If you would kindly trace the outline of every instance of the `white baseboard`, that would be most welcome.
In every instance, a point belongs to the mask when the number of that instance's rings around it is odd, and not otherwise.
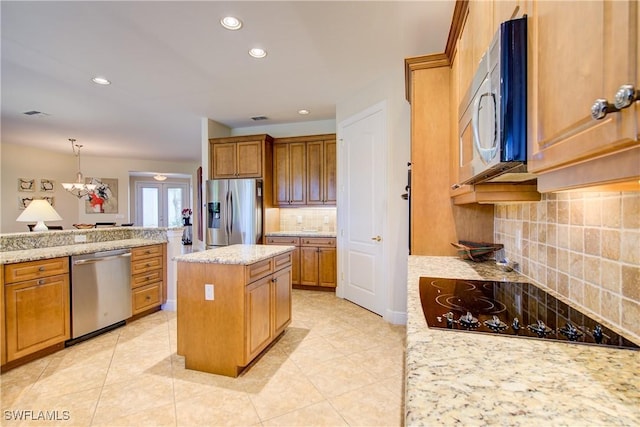
[[[175,300],[167,300],[166,303],[161,306],[162,310],[171,311],[177,311],[177,301]]]
[[[407,313],[398,311],[386,310],[386,313],[384,317],[384,320],[388,322],[393,324],[404,325],[407,323]]]

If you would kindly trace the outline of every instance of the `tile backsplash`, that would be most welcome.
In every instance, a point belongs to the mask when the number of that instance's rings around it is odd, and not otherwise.
[[[634,335],[635,341],[640,340],[640,193],[567,192],[569,193],[544,194],[540,203],[496,204],[494,220],[495,240],[505,245],[505,255],[509,260],[519,263],[521,273],[543,286],[550,288],[579,306],[598,315],[624,332]]]
[[[280,208],[280,231],[313,231],[336,232],[336,208],[298,208],[286,209]]]

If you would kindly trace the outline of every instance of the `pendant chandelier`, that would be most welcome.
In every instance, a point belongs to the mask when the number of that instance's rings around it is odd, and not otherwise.
[[[64,189],[74,195],[78,198],[81,198],[87,195],[96,189],[96,185],[84,183],[83,173],[81,173],[80,162],[80,150],[84,145],[75,144],[76,140],[71,138],[68,140],[71,142],[72,150],[74,154],[77,158],[78,166],[78,171],[76,175],[76,181],[73,183],[61,183]]]

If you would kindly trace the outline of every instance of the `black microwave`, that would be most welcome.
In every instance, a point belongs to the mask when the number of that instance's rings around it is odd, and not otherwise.
[[[527,19],[526,14],[524,17],[503,22],[481,60],[470,86],[462,100],[459,109],[459,153],[460,185],[484,182],[512,182],[533,179],[532,175],[526,173],[527,143]]]

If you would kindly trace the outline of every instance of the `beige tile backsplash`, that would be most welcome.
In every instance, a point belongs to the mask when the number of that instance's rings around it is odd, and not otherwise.
[[[578,305],[598,315],[624,331],[640,339],[640,193],[570,192],[572,193],[544,194],[538,203],[498,204],[495,211],[495,241],[505,245],[505,256],[510,260],[519,263],[521,272],[538,283],[554,290]]]
[[[311,231],[336,232],[336,208],[296,208],[288,209],[280,208],[280,231]]]

